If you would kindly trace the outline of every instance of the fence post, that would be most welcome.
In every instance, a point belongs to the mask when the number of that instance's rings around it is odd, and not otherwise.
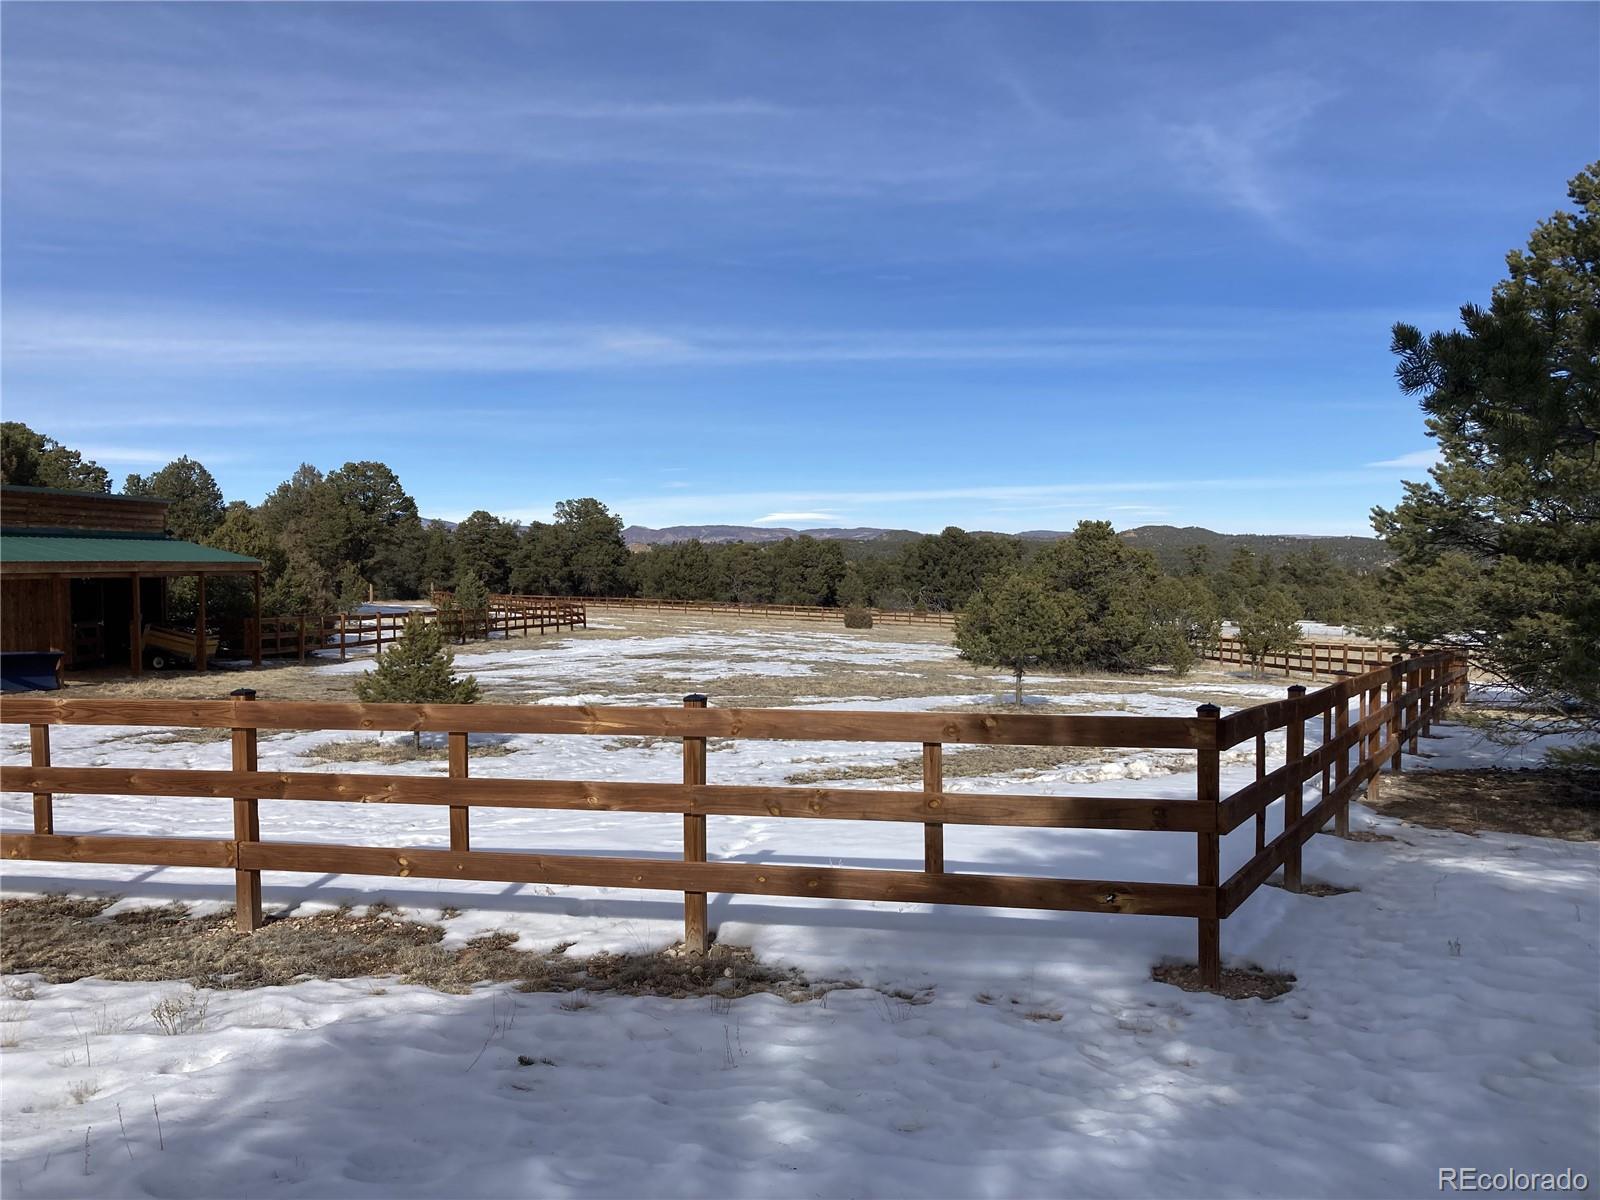
[[[1402,656],[1397,654],[1391,656],[1390,677],[1387,686],[1388,701],[1390,709],[1387,739],[1392,751],[1389,764],[1391,773],[1400,773],[1403,769],[1402,759],[1405,705],[1400,702],[1407,688]]]
[[[1381,763],[1381,742],[1384,722],[1376,720],[1367,736],[1364,755],[1358,755],[1358,760],[1363,766],[1373,762]],[[1381,716],[1382,702],[1382,682],[1374,682],[1367,692],[1367,716],[1372,717]],[[1370,774],[1366,789],[1367,803],[1375,803],[1379,797],[1381,767]]]
[[[1349,776],[1350,746],[1343,745],[1334,762],[1334,788],[1336,792],[1343,789]],[[1350,709],[1349,696],[1340,701],[1335,714],[1335,738],[1342,742],[1350,728]],[[1343,801],[1335,806],[1334,827],[1335,835],[1341,837],[1349,836],[1348,796]]]
[[[303,664],[306,659],[305,630],[305,617],[303,613],[298,617],[298,661]]]
[[[1221,714],[1220,708],[1212,703],[1197,706],[1197,717],[1211,725],[1208,735],[1202,734],[1202,748],[1197,751],[1197,798],[1202,805],[1208,805],[1215,815],[1220,807],[1220,751],[1218,747],[1217,723]],[[1198,965],[1202,987],[1219,988],[1221,980],[1220,921],[1215,915],[1198,920]],[[1209,889],[1214,914],[1220,901],[1220,836],[1215,831],[1197,834],[1197,884],[1202,889]]]
[[[1300,705],[1307,692],[1305,685],[1292,685],[1286,690],[1294,711],[1286,727],[1286,766],[1288,770],[1285,795],[1284,828],[1286,832],[1300,820],[1302,812],[1304,778],[1300,764],[1304,754],[1305,717]],[[1283,877],[1285,891],[1300,892],[1302,887],[1302,839],[1289,836],[1286,847]]]
[[[260,841],[258,801],[255,797],[236,797],[233,802],[236,903],[236,929],[241,932],[254,932],[263,923],[260,871],[238,868],[243,845]],[[258,733],[254,727],[234,727],[232,731],[232,771],[237,772],[255,772],[258,768]],[[256,690],[245,688],[231,692],[236,707],[256,700]]]
[[[465,779],[469,776],[468,757],[468,735],[464,732],[449,732],[447,736],[448,746],[448,774],[453,779]],[[449,809],[450,850],[464,852],[470,850],[469,806],[453,805]]]
[[[35,768],[49,768],[51,764],[49,725],[30,725],[30,739],[31,765]],[[53,793],[36,791],[33,795],[33,828],[35,834],[53,834]]]
[[[924,827],[924,871],[931,873],[942,873],[944,869],[944,826],[942,822],[925,822]],[[939,793],[943,792],[942,743],[924,743],[922,763],[923,773],[923,789],[925,793]]]
[[[1430,664],[1421,671],[1422,696],[1420,702],[1421,733],[1425,736],[1431,736],[1431,719],[1433,714],[1434,694],[1437,668],[1436,664]]]
[[[346,643],[346,614],[342,612],[339,615],[339,638],[340,662],[346,661],[347,656]]]
[[[686,891],[684,895],[685,951],[691,954],[704,954],[708,951],[707,896],[704,891]],[[707,781],[707,742],[705,737],[683,737],[683,781],[686,785],[703,786]],[[704,863],[707,859],[707,828],[705,814],[684,814],[684,861]],[[707,706],[707,697],[701,693],[684,696],[683,707],[703,709]]]

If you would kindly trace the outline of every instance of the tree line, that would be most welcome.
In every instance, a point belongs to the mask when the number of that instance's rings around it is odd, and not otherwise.
[[[478,510],[456,525],[424,519],[396,473],[381,461],[348,462],[327,473],[305,463],[258,504],[227,500],[204,463],[185,455],[149,475],[128,474],[122,493],[170,499],[169,529],[178,537],[257,558],[265,565],[263,609],[274,616],[349,610],[369,598],[413,599],[441,590],[651,598],[960,612],[990,583],[1018,574],[1088,577],[1059,567],[1074,556],[1093,553],[1126,565],[1117,582],[1166,580],[1166,594],[1183,594],[1220,617],[1236,619],[1266,592],[1282,592],[1301,616],[1337,623],[1375,615],[1382,592],[1371,575],[1342,566],[1317,547],[1276,559],[1242,549],[1216,564],[1206,546],[1191,547],[1180,571],[1164,573],[1153,554],[1120,541],[1107,523],[1084,523],[1074,535],[1053,543],[950,529],[906,541],[886,554],[882,547],[800,536],[766,544],[678,542],[630,552],[622,537],[623,519],[593,497],[557,503],[551,520],[524,524]],[[110,475],[76,451],[15,421],[3,426],[5,481],[110,492]],[[219,585],[212,605],[219,612],[243,604],[242,594]],[[189,594],[175,583],[174,600],[181,610]]]

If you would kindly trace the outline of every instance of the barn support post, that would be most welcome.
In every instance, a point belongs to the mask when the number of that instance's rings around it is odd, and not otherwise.
[[[74,647],[75,637],[71,618],[70,589],[66,576],[56,575],[52,582],[53,605],[55,610],[57,634],[61,640],[64,667],[74,667]]]
[[[243,843],[260,841],[258,799],[249,796],[235,798],[233,803],[235,880],[236,884],[236,928],[241,932],[253,932],[263,924],[260,871],[237,868]],[[232,768],[234,772],[255,772],[258,768],[258,733],[254,727],[234,727],[232,731]],[[238,708],[256,700],[256,692],[252,689],[238,689],[230,694]]]
[[[684,947],[687,954],[706,954],[709,944],[706,892],[684,892]],[[683,782],[688,785],[704,785],[707,780],[707,740],[703,737],[683,737]],[[684,831],[684,861],[704,863],[707,859],[707,834],[706,817],[702,814],[685,814],[683,819]],[[709,701],[703,694],[691,694],[684,697],[683,706],[689,709],[704,709]]]
[[[258,670],[262,664],[262,573],[257,571],[252,574],[253,584],[253,608],[254,616],[252,644],[252,666]]]
[[[1197,886],[1209,892],[1211,916],[1198,918],[1198,963],[1201,985],[1207,988],[1218,988],[1221,982],[1220,919],[1215,915],[1218,910],[1220,883],[1220,838],[1213,820],[1211,832],[1197,833]],[[1220,752],[1218,748],[1217,725],[1222,711],[1215,704],[1197,706],[1197,716],[1210,725],[1209,736],[1201,737],[1204,748],[1197,750],[1197,800],[1216,814],[1220,805]]]
[[[197,673],[203,673],[207,670],[206,657],[206,577],[204,573],[197,573],[197,605],[195,635],[195,654],[194,665]]]
[[[137,572],[130,574],[130,672],[135,675],[141,674],[143,663],[143,623],[141,609],[141,575]]]

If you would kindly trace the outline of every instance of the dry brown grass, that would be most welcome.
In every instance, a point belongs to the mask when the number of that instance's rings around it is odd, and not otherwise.
[[[1267,971],[1259,966],[1251,965],[1245,968],[1223,968],[1220,987],[1207,988],[1200,981],[1199,968],[1192,963],[1167,962],[1157,965],[1152,971],[1152,979],[1192,992],[1208,992],[1230,999],[1248,999],[1255,998],[1271,1000],[1290,991],[1296,980],[1292,974]]]
[[[1102,760],[1105,750],[1091,747],[1045,746],[972,746],[949,751],[943,757],[943,774],[946,779],[983,777],[1016,772],[1042,773],[1064,766]],[[922,777],[922,758],[918,755],[898,759],[891,763],[839,765],[795,772],[787,776],[786,783],[802,786],[845,780],[879,780],[899,782],[919,782]]]
[[[370,762],[389,765],[420,761],[448,761],[448,745],[440,738],[427,738],[419,749],[410,734],[400,738],[352,738],[321,743],[303,752],[301,757],[313,761],[334,763],[349,762]],[[506,742],[484,742],[470,744],[470,758],[499,757],[514,754],[518,747]]]
[[[1371,806],[1378,811],[1418,825],[1469,833],[1497,832],[1580,841],[1600,841],[1600,771],[1551,769],[1426,770],[1383,776],[1379,796]]]
[[[1318,898],[1326,898],[1339,895],[1350,894],[1360,890],[1356,888],[1347,888],[1321,882],[1303,882],[1301,889],[1296,894]],[[1283,889],[1283,883],[1279,880],[1269,880],[1267,886]]]
[[[848,981],[810,981],[798,971],[762,964],[748,948],[714,943],[707,956],[686,955],[675,949],[639,954],[567,955],[565,946],[541,953],[514,949],[516,934],[486,933],[455,950],[441,946],[442,927],[401,918],[379,903],[359,916],[349,909],[312,916],[273,919],[253,935],[236,932],[231,913],[194,917],[181,905],[135,909],[104,917],[113,900],[48,896],[1,900],[0,970],[8,974],[37,973],[53,984],[89,977],[154,982],[186,979],[195,988],[230,989],[287,985],[304,980],[381,976],[457,994],[485,981],[514,981],[522,991],[598,991],[676,997],[711,995],[733,997],[768,991],[796,1002],[820,997],[837,988],[860,986]]]

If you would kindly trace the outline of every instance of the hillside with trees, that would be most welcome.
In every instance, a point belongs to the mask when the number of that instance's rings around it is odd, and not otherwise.
[[[1260,544],[1289,547],[1277,554],[1198,529],[1175,558],[1174,545],[1149,537],[1149,528],[1118,533],[1102,522],[1047,539],[947,528],[936,534],[847,540],[799,534],[762,542],[675,540],[630,549],[621,517],[596,498],[574,498],[557,504],[550,520],[521,524],[480,509],[454,525],[425,519],[395,471],[382,462],[353,460],[328,471],[303,463],[258,503],[227,499],[205,464],[185,455],[148,475],[127,475],[125,494],[168,498],[170,527],[177,536],[258,558],[265,564],[264,611],[275,616],[349,610],[368,598],[415,599],[471,581],[472,590],[579,596],[634,595],[655,598],[957,612],[968,608],[980,592],[1022,572],[1085,599],[1094,625],[1155,623],[1134,640],[1114,636],[1089,656],[1097,664],[1169,661],[1190,638],[1174,632],[1219,618],[1237,619],[1267,590],[1288,594],[1301,616],[1330,622],[1379,621],[1385,616],[1374,572],[1350,565],[1319,539],[1262,539]],[[17,422],[5,425],[5,480],[109,491],[108,472],[76,451]],[[243,614],[251,600],[243,580],[217,580],[207,602],[214,614]],[[192,586],[178,579],[171,590],[175,618],[188,616]]]

